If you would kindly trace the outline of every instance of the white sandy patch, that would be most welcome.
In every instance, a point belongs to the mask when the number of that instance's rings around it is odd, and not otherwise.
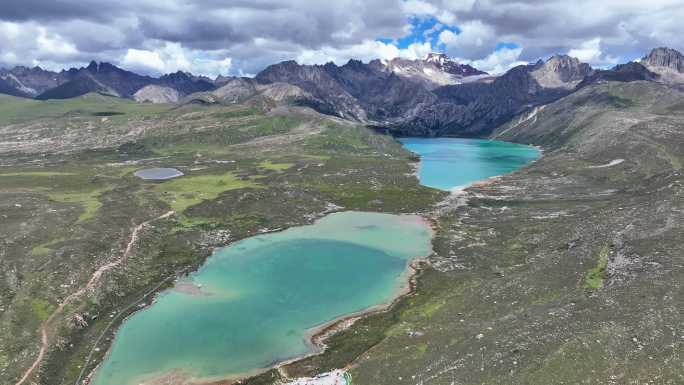
[[[622,163],[626,160],[622,159],[617,159],[613,160],[608,163],[602,165],[592,166],[587,167],[593,169],[599,168],[602,168],[611,167]]]
[[[298,378],[282,385],[348,385],[347,380],[347,376],[345,370],[338,369],[327,373],[324,373],[314,377],[310,377]]]

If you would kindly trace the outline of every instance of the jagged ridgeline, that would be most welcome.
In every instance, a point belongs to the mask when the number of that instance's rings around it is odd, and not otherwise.
[[[574,58],[560,54],[531,64],[518,66],[499,76],[490,75],[469,65],[459,63],[442,54],[428,54],[423,60],[393,59],[388,61],[374,60],[368,63],[352,60],[341,66],[331,63],[323,65],[301,65],[293,61],[287,61],[269,66],[253,78],[219,77],[212,79],[179,71],[157,78],[142,76],[107,63],[92,62],[87,67],[56,72],[35,68],[18,67],[8,70],[0,70],[0,93],[36,99],[66,99],[93,92],[151,103],[176,103],[225,104],[238,103],[254,98],[268,101],[267,105],[290,104],[308,106],[320,112],[386,129],[397,135],[437,136],[441,135],[484,136],[514,116],[537,106],[549,103],[590,84],[603,81],[625,81],[648,80],[672,84],[684,83],[684,57],[677,50],[658,47],[640,61],[619,65],[609,70],[596,70]]]

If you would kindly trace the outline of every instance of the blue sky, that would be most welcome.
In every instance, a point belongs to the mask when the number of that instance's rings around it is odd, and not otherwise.
[[[440,22],[436,17],[424,15],[420,16],[411,16],[407,18],[409,32],[396,39],[386,38],[380,38],[375,40],[384,44],[395,46],[401,50],[411,50],[412,45],[419,45],[429,44],[430,50],[436,52],[443,52],[461,61],[470,63],[481,67],[488,72],[502,72],[514,65],[523,64],[518,59],[522,51],[521,45],[514,42],[494,40],[487,34],[487,30],[471,23],[472,27],[478,33],[471,33],[463,39],[474,40],[478,46],[478,50],[484,52],[486,56],[471,58],[466,57],[470,53],[468,44],[455,44],[454,39],[458,40],[458,38],[464,31],[456,25]],[[498,56],[506,60],[502,63]]]
[[[435,17],[422,17],[412,16],[407,19],[411,26],[410,33],[398,39],[380,38],[377,40],[386,43],[392,43],[401,49],[405,49],[414,43],[421,43],[430,42],[432,47],[439,48],[439,33],[445,30],[449,30],[457,34],[461,31],[455,26],[451,26],[440,23]],[[442,45],[442,49],[444,49],[443,44]]]
[[[446,31],[450,31],[457,35],[462,31],[455,25],[449,25],[439,22],[435,17],[427,16],[422,17],[412,16],[407,18],[410,25],[410,32],[404,36],[397,39],[385,38],[378,38],[377,41],[387,44],[392,44],[401,49],[407,49],[412,44],[429,42],[435,51],[446,51],[446,46],[439,38],[441,32]],[[498,41],[493,48],[494,52],[504,49],[514,49],[522,47],[518,44],[513,42]]]

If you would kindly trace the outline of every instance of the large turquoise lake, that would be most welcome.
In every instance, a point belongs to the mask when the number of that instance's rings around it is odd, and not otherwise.
[[[464,187],[473,182],[485,179],[490,177],[509,173],[538,158],[540,154],[539,150],[534,147],[500,141],[480,139],[442,138],[403,138],[399,140],[405,148],[420,155],[419,178],[423,185],[444,190],[451,190]]]
[[[133,315],[120,328],[109,353],[93,378],[92,385],[129,385],[163,383],[171,378],[178,383],[223,378],[250,373],[278,362],[312,352],[306,337],[310,329],[345,315],[390,301],[406,286],[410,259],[431,254],[431,230],[420,217],[357,212],[344,212],[328,215],[312,225],[293,228],[282,232],[255,236],[216,251],[198,271],[160,296],[152,306]]]

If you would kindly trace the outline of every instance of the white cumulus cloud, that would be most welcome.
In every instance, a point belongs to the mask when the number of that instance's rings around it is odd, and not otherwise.
[[[524,61],[519,60],[522,52],[522,48],[503,48],[491,53],[484,58],[479,60],[473,60],[461,59],[462,62],[470,64],[479,69],[487,72],[491,74],[501,74],[514,67],[519,65],[528,64]]]
[[[302,64],[323,64],[329,62],[333,62],[339,65],[346,63],[351,58],[361,60],[365,62],[375,59],[388,60],[399,57],[410,59],[416,59],[424,57],[434,49],[429,42],[410,44],[407,48],[403,49],[398,48],[395,44],[371,40],[367,40],[359,44],[341,48],[325,47],[315,50],[305,50],[300,53],[295,60]]]
[[[203,75],[213,77],[220,75],[227,75],[230,71],[232,64],[232,59],[229,57],[221,57],[216,55],[208,56],[205,52],[185,49],[180,43],[166,43],[162,46],[151,50],[129,49],[128,50],[122,60],[122,65],[130,69],[139,71],[145,73],[154,73],[158,74],[169,73],[179,71],[191,72],[198,75]]]
[[[588,63],[594,66],[604,67],[614,65],[618,63],[618,59],[615,57],[604,55],[601,49],[601,39],[597,37],[582,43],[579,48],[574,48],[568,51],[568,55],[579,59],[580,61]]]
[[[478,20],[463,23],[459,26],[460,32],[456,33],[450,30],[443,30],[439,36],[439,43],[444,45],[448,54],[454,56],[466,57],[475,59],[484,57],[491,52],[495,48],[497,41],[497,37],[494,30],[491,26],[485,24]]]

